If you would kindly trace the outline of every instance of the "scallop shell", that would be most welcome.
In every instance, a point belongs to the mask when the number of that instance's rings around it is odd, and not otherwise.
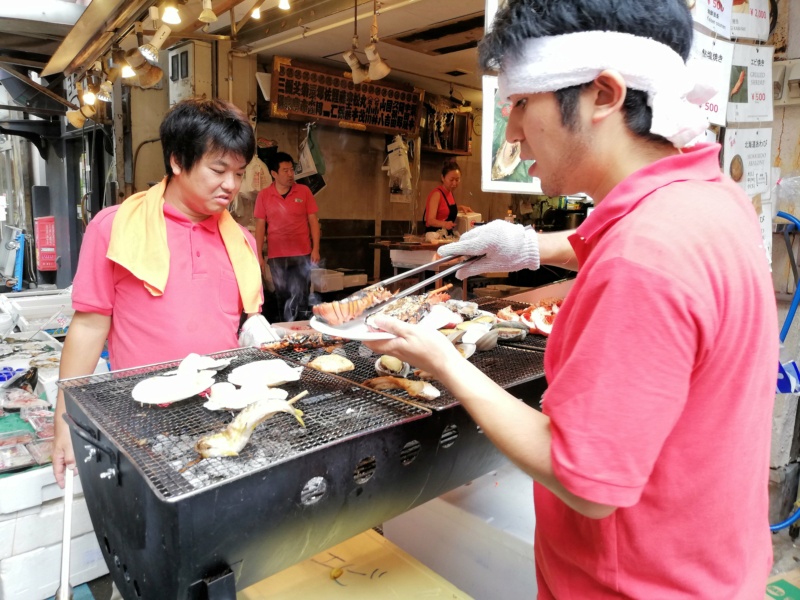
[[[456,329],[461,330],[467,330],[473,327],[478,326],[483,326],[487,324],[481,323],[474,320],[470,321],[466,321],[461,323],[456,324]]]
[[[472,344],[460,343],[455,345],[457,349],[464,357],[464,358],[468,359],[476,352],[476,345]]]
[[[374,366],[377,373],[382,376],[390,376],[401,377],[405,378],[410,373],[411,369],[410,365],[408,363],[402,362],[401,371],[393,371],[389,369],[381,362],[380,356],[376,361]]]
[[[493,326],[493,330],[498,332],[498,339],[501,341],[519,341],[524,340],[528,333],[528,327],[521,322],[513,322],[508,321],[498,323]]]
[[[471,320],[474,322],[489,324],[493,324],[498,321],[495,315],[489,314],[483,314]]]

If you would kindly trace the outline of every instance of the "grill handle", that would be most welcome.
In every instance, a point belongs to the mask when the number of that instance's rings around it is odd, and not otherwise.
[[[89,430],[75,421],[66,411],[63,415],[65,421],[75,434],[85,441],[90,445],[90,453],[86,460],[90,460],[93,454],[97,456],[97,461],[100,462],[100,456],[97,451],[107,454],[112,466],[108,469],[100,474],[100,479],[115,479],[117,484],[120,485],[119,454],[114,450],[100,443],[99,438],[99,433]]]

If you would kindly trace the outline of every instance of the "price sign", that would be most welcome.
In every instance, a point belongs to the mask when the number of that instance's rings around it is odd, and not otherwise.
[[[732,65],[729,77],[727,119],[729,123],[773,121],[773,92],[772,77],[773,47],[734,44]]]
[[[703,72],[714,78],[710,82],[717,91],[716,95],[710,99],[701,107],[709,120],[713,124],[724,126],[726,122],[728,102],[728,82],[733,58],[734,44],[713,38],[698,31],[695,32],[689,61],[701,61],[703,65],[710,68],[704,68]]]
[[[731,37],[731,31],[732,9],[734,0],[698,0],[691,9],[693,20],[697,23],[707,28],[716,34],[729,38]]]
[[[769,0],[733,0],[731,27],[731,37],[738,38],[745,38],[763,41],[767,41],[769,34]]]
[[[735,129],[727,128],[723,148],[723,170],[751,196],[769,191],[769,178],[772,128],[746,129]]]

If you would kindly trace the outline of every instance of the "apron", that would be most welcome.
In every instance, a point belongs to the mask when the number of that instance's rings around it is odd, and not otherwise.
[[[448,206],[448,214],[444,221],[455,223],[457,217],[458,211],[458,207],[456,201],[454,203]],[[441,227],[431,226],[426,226],[426,232],[431,232],[438,231]],[[443,198],[447,201],[447,195],[443,189],[440,187],[436,189],[438,189]],[[426,219],[427,205],[423,215],[423,223]]]

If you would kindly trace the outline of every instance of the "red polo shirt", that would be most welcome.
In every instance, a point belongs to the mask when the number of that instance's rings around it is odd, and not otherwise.
[[[308,215],[317,213],[318,209],[314,196],[307,186],[295,183],[285,198],[279,194],[274,183],[263,190],[257,196],[254,212],[254,218],[266,220],[268,258],[274,258],[309,255],[312,249],[308,219]]]
[[[114,206],[103,210],[89,222],[82,244],[77,272],[73,282],[73,306],[76,311],[97,313],[113,317],[108,338],[109,359],[114,370],[185,358],[190,352],[205,354],[238,347],[237,334],[242,306],[234,271],[218,229],[218,216],[212,216],[199,223],[193,223],[182,213],[167,203],[164,209],[170,258],[169,277],[163,296],[153,296],[146,290],[142,282],[124,268],[106,258],[113,220],[119,206]],[[248,241],[255,248],[254,237],[245,230]]]
[[[575,495],[595,502],[620,507],[608,518],[593,521],[573,511],[540,484],[535,486],[536,532],[535,551],[540,598],[576,599],[631,598],[701,598],[762,599],[772,555],[768,518],[768,465],[778,349],[777,315],[772,282],[753,205],[738,186],[719,172],[719,145],[703,145],[649,165],[618,184],[570,239],[580,262],[580,272],[560,312],[547,347],[545,366],[549,384],[542,409],[551,419],[553,469],[560,482]]]

